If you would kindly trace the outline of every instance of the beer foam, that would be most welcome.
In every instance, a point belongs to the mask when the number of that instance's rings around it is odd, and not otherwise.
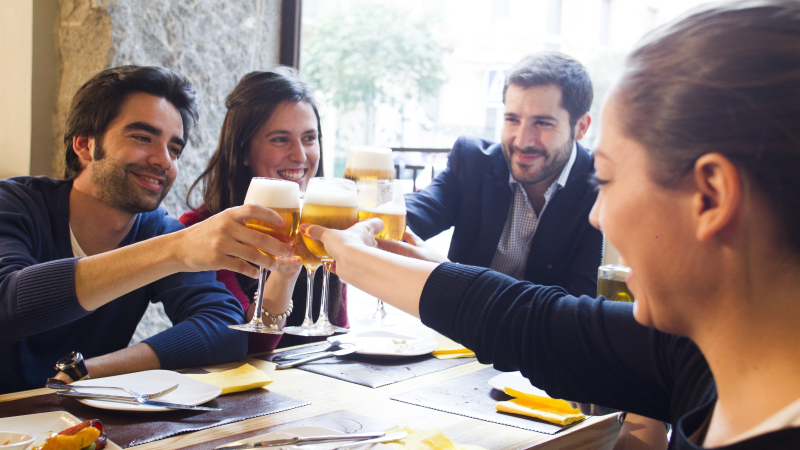
[[[389,171],[394,172],[394,166],[393,157],[391,149],[386,148],[354,147],[350,152],[346,161],[346,168],[357,169],[367,169]]]
[[[253,177],[251,181],[243,204],[254,204],[270,208],[300,208],[300,198],[299,185],[293,182],[275,179],[261,178]]]
[[[354,191],[350,192],[341,190],[334,189],[311,190],[307,190],[305,194],[304,204],[328,206],[358,207],[358,200],[357,195]]]
[[[369,206],[359,205],[359,209],[366,212],[378,214],[399,215],[406,215],[406,208],[404,204],[387,203],[377,207],[373,207]]]

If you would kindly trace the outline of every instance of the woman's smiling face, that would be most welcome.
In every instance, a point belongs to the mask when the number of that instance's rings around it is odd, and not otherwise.
[[[320,156],[320,150],[317,119],[312,107],[309,103],[302,101],[296,102],[284,102],[277,106],[269,119],[260,128],[252,140],[245,162],[250,166],[253,176],[275,178],[296,182],[300,185],[301,191],[305,191],[308,182],[317,172]]]
[[[690,304],[697,291],[693,290],[703,269],[695,263],[701,259],[692,221],[691,188],[680,184],[674,188],[663,187],[651,179],[651,167],[647,150],[643,145],[625,135],[621,126],[618,102],[612,96],[604,107],[599,142],[594,155],[599,192],[589,218],[592,225],[601,230],[633,270],[627,281],[629,288],[635,297],[634,316],[639,323],[672,333],[683,334],[688,333],[687,313],[698,307]]]

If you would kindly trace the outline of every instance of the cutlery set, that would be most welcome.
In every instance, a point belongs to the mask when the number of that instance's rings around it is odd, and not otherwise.
[[[383,432],[367,433],[358,433],[335,435],[326,435],[318,436],[271,439],[253,443],[232,443],[216,447],[215,450],[241,450],[257,448],[279,447],[292,445],[295,446],[353,440],[354,442],[336,447],[333,450],[343,449],[376,443],[393,441],[403,439],[409,434],[405,431],[399,431],[387,435]]]
[[[141,394],[123,387],[99,386],[80,385],[80,386],[54,382],[49,382],[45,385],[49,388],[57,390],[56,394],[60,396],[82,399],[91,399],[124,403],[136,403],[148,406],[161,407],[179,409],[205,411],[219,411],[220,408],[172,403],[153,400],[173,391],[178,388],[178,384],[159,392],[151,394]],[[118,396],[93,393],[79,392],[80,389],[113,389],[125,391],[132,396]]]

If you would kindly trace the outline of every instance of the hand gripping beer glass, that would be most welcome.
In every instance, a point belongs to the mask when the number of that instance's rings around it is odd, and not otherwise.
[[[312,315],[314,279],[317,270],[322,263],[321,259],[309,250],[305,243],[304,239],[298,239],[293,247],[294,255],[299,257],[307,272],[307,288],[306,311],[303,323],[299,326],[291,326],[283,328],[283,332],[288,334],[304,336],[328,336],[327,331],[315,327]]]
[[[341,230],[349,228],[358,221],[358,199],[355,185],[352,181],[338,178],[323,178],[319,177],[310,179],[305,195],[300,222],[304,223],[320,225],[328,228]],[[321,259],[323,268],[323,290],[321,298],[320,315],[315,325],[317,329],[325,333],[319,335],[331,335],[336,332],[348,332],[348,329],[335,326],[330,323],[328,317],[329,283],[330,270],[333,259],[326,251],[322,243],[317,240],[302,236],[303,241],[309,250]]]
[[[300,215],[300,202],[299,185],[293,182],[277,179],[254,177],[251,181],[244,201],[244,205],[253,204],[272,209],[280,215],[285,223],[280,228],[255,219],[247,220],[244,224],[249,228],[267,234],[283,242],[293,245],[297,240]],[[229,325],[230,328],[243,331],[271,334],[282,334],[283,332],[274,324],[265,325],[261,319],[263,304],[264,286],[267,276],[267,270],[260,266],[257,292],[255,298],[255,308],[253,317],[249,323],[238,325]],[[264,254],[274,258],[276,256],[266,253],[263,249],[258,249]]]
[[[355,146],[349,150],[345,166],[344,178],[355,181],[380,179],[391,180],[395,178],[395,174],[393,158],[391,149],[387,148],[373,147],[359,147]]]
[[[357,182],[359,209],[359,220],[363,221],[372,218],[380,218],[384,224],[384,228],[374,236],[377,238],[398,241],[402,240],[406,226],[406,210],[401,182],[397,180],[363,180]],[[377,310],[369,315],[360,317],[356,320],[363,325],[381,326],[393,324],[392,315],[387,319],[388,314],[385,310],[384,302],[378,298]]]

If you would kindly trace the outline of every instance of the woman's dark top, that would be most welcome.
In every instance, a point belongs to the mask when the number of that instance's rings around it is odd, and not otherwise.
[[[445,262],[437,267],[427,280],[420,299],[420,315],[423,323],[474,351],[480,362],[490,364],[503,371],[518,371],[554,398],[567,398],[574,401],[598,404],[671,423],[674,427],[670,449],[701,449],[688,440],[712,412],[717,396],[713,375],[698,347],[688,338],[666,334],[639,324],[633,319],[632,304],[587,297],[571,297],[562,288],[541,286],[519,281],[488,269]],[[729,449],[800,449],[800,428],[790,428],[769,433],[722,448]]]

